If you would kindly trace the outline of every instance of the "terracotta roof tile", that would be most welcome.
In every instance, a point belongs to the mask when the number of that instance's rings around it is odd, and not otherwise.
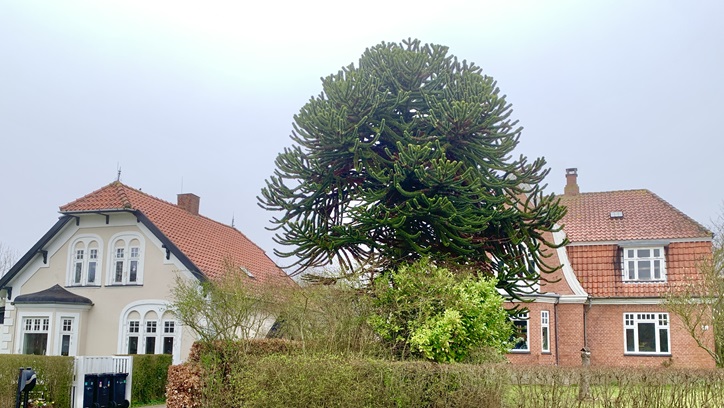
[[[108,185],[59,208],[62,213],[111,210],[139,210],[208,277],[212,279],[217,278],[223,274],[225,269],[225,262],[230,261],[233,265],[247,268],[258,282],[266,282],[277,280],[292,282],[290,278],[268,257],[264,251],[236,229],[200,215],[195,215],[176,205],[152,196],[118,182],[114,182]]]
[[[572,242],[623,241],[630,240],[693,238],[711,238],[712,233],[703,226],[681,212],[655,194],[645,189],[589,193],[561,196],[561,203],[567,207],[568,211],[562,222],[568,238]],[[623,218],[611,218],[611,212],[623,212]]]

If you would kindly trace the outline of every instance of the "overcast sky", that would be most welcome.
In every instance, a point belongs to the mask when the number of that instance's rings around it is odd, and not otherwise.
[[[121,182],[173,203],[178,192],[191,192],[201,196],[201,214],[230,225],[233,216],[237,227],[273,257],[272,233],[265,230],[271,215],[258,208],[256,197],[274,168],[274,157],[288,145],[293,115],[322,88],[320,79],[357,60],[366,47],[410,37],[451,47],[450,53],[482,66],[485,73],[494,77],[524,129],[518,151],[532,158],[544,156],[551,169],[547,191],[562,194],[566,167],[578,167],[581,192],[647,188],[706,226],[719,215],[724,197],[721,164],[724,153],[724,1],[613,0],[559,1],[378,1],[345,2],[309,0],[302,2],[183,1],[65,1],[0,0],[0,242],[23,254],[55,223],[58,207],[116,180],[118,165],[122,168]]]

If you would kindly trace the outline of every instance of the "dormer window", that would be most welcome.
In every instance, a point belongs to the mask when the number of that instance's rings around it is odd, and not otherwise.
[[[666,281],[665,252],[663,247],[649,247],[645,248],[623,248],[623,280],[627,282],[661,282]]]

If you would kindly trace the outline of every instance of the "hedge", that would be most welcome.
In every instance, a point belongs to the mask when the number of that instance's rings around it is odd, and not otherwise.
[[[172,356],[167,354],[147,355],[139,355],[133,355],[132,392],[132,405],[152,403],[165,400],[165,391],[169,366],[171,366],[172,360]]]
[[[0,359],[0,407],[14,407],[16,398],[19,367],[30,367],[36,372],[37,378],[36,386],[31,393],[31,398],[42,398],[48,401],[52,401],[55,408],[70,408],[70,394],[72,385],[73,367],[74,357],[25,355],[3,355]]]

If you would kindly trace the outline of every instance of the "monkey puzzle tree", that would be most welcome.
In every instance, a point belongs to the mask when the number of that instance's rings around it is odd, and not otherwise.
[[[293,145],[277,156],[275,173],[267,181],[259,201],[262,208],[282,213],[273,219],[277,242],[292,248],[287,252],[277,251],[277,255],[296,258],[298,270],[337,262],[344,268],[363,267],[386,271],[428,256],[434,262],[461,266],[478,274],[497,277],[499,286],[515,297],[521,284],[538,280],[540,272],[550,271],[539,251],[541,245],[552,247],[543,237],[566,212],[553,195],[545,195],[541,183],[548,172],[541,157],[530,163],[526,157],[511,157],[522,130],[511,117],[512,109],[492,78],[483,74],[479,67],[448,54],[448,47],[409,40],[398,43],[382,43],[366,50],[359,61],[322,80],[322,93],[308,102],[294,118]]]

